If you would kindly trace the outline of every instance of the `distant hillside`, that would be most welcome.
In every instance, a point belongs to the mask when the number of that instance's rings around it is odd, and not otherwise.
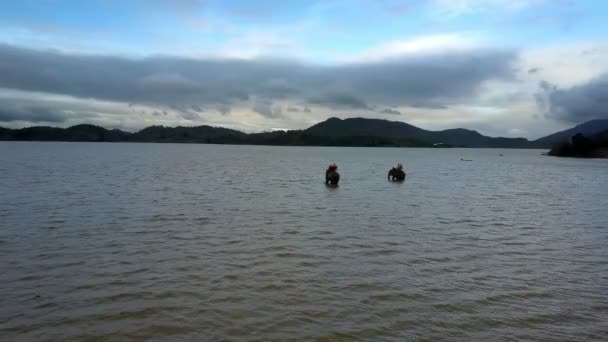
[[[185,127],[178,126],[174,128],[161,126],[151,126],[129,136],[129,141],[148,142],[178,142],[201,143],[225,143],[232,144],[245,143],[247,140],[247,134],[234,130],[223,128],[207,126]]]
[[[305,130],[306,133],[321,136],[331,136],[335,137],[354,136],[372,136],[395,137],[405,137],[414,138],[420,135],[424,130],[409,124],[403,122],[399,122],[376,119],[354,118],[345,119],[332,118],[312,126]]]
[[[402,139],[410,139],[422,142],[427,144],[442,143],[454,146],[473,147],[520,148],[529,148],[538,147],[538,145],[529,141],[524,138],[494,138],[485,136],[475,131],[461,128],[438,131],[429,131],[402,122],[398,122],[376,119],[355,118],[345,119],[332,118],[311,127],[304,132],[324,136],[359,136],[382,137]]]
[[[0,140],[8,140],[12,133],[12,130],[6,128],[0,127]]]
[[[605,142],[608,147],[608,129],[604,131],[603,131],[592,136],[592,140],[593,139],[600,142]]]
[[[14,130],[2,128],[0,131],[0,140],[43,141],[86,141],[91,142],[95,141],[102,142],[113,142],[126,141],[131,133],[118,130],[108,130],[104,128],[92,125],[83,124],[70,127],[65,129],[45,126],[37,126]]]
[[[107,129],[91,125],[77,125],[65,129],[50,127],[32,127],[20,129],[0,129],[0,140],[66,141],[152,142],[195,143],[276,145],[315,146],[367,146],[428,147],[440,142],[444,146],[518,148],[530,148],[539,146],[523,138],[494,138],[485,136],[475,131],[464,129],[452,129],[440,131],[429,131],[405,123],[374,119],[357,118],[345,119],[332,118],[304,130],[282,131],[248,134],[239,131],[223,128],[207,126],[187,127],[177,127],[151,126],[134,133]]]
[[[85,124],[70,127],[64,130],[64,133],[69,140],[74,141],[89,141],[112,142],[116,142],[123,141],[130,136],[130,133],[115,129],[110,130],[97,126]]]
[[[572,128],[549,135],[536,140],[535,142],[540,144],[545,147],[550,147],[557,143],[567,141],[573,136],[578,133],[580,133],[586,136],[591,136],[606,130],[608,130],[608,119],[602,120],[592,120],[576,126]]]
[[[549,155],[561,157],[601,158],[608,158],[608,129],[588,137],[581,133],[577,133],[568,140],[558,142],[554,144],[549,153]]]

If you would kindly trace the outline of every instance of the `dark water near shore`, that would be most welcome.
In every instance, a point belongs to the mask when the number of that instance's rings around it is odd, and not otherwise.
[[[531,150],[310,148],[152,144],[26,143],[0,142],[0,341],[254,340],[259,341],[308,340],[328,341],[383,340],[608,340],[608,161],[552,158]],[[387,167],[403,161],[409,173],[404,185],[386,182]],[[323,185],[324,167],[337,161],[342,177],[339,188],[328,188]]]

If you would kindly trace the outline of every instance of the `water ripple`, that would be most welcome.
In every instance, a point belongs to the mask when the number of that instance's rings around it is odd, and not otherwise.
[[[498,158],[495,150],[287,148],[207,145],[0,143],[0,185],[0,249],[2,282],[0,286],[0,340],[72,341],[144,340],[343,341],[394,340],[539,340],[608,341],[605,323],[608,311],[607,192],[605,181],[608,169],[586,161],[541,157],[537,151],[512,151],[509,158]],[[404,185],[385,183],[385,168],[402,159],[415,171]],[[326,188],[322,181],[323,164],[337,160],[345,177],[339,188]],[[476,165],[449,162],[474,153]],[[576,171],[576,182],[564,182]]]

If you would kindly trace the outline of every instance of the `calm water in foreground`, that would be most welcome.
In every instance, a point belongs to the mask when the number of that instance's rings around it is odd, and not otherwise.
[[[376,340],[608,340],[608,160],[563,159],[543,156],[539,150],[310,148],[155,144],[37,143],[0,142],[0,341],[254,340],[259,341],[308,340],[331,341]],[[342,177],[339,188],[328,188],[323,184],[324,170],[330,162],[338,163]],[[409,172],[404,185],[386,182],[387,168],[402,161]]]

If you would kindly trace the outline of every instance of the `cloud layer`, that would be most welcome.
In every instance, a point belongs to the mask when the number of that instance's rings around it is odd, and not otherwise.
[[[406,56],[375,62],[327,66],[304,64],[295,61],[275,59],[238,60],[234,59],[190,59],[160,56],[137,59],[109,56],[67,54],[54,51],[41,51],[0,44],[0,88],[65,95],[157,107],[160,113],[169,107],[194,116],[204,115],[207,108],[227,115],[234,106],[247,105],[262,116],[275,117],[282,115],[282,109],[273,105],[277,102],[294,104],[286,111],[305,113],[308,105],[337,109],[372,109],[378,107],[413,106],[435,108],[461,102],[473,96],[484,81],[495,79],[509,80],[513,77],[513,64],[517,57],[514,51],[483,49],[456,52]],[[35,117],[31,110],[13,110],[6,118],[21,117],[25,120]]]
[[[608,74],[604,74],[581,85],[561,89],[547,82],[541,82],[541,92],[537,97],[540,103],[544,107],[547,116],[561,120],[574,123],[579,123],[593,119],[603,119],[608,118]]]
[[[63,122],[68,118],[62,111],[49,107],[40,107],[33,105],[16,106],[6,101],[0,101],[0,122],[26,121],[34,123],[42,122],[59,123]]]

